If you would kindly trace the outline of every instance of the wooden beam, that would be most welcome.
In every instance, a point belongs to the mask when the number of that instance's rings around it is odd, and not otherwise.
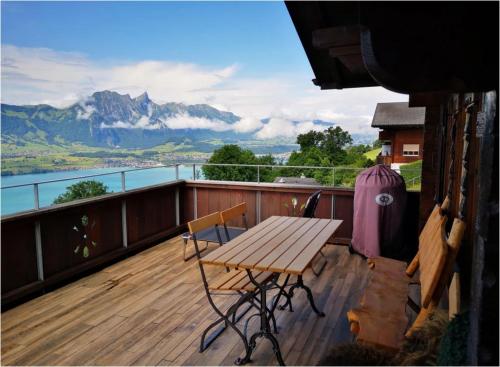
[[[354,45],[353,45],[333,47],[329,49],[329,53],[330,57],[335,58],[342,56],[353,55],[360,55],[361,58],[361,53],[360,44],[356,44]]]
[[[326,28],[314,30],[312,34],[312,43],[314,48],[321,49],[329,49],[334,47],[355,45],[360,43],[360,31],[359,26],[355,25],[350,26],[343,26]]]

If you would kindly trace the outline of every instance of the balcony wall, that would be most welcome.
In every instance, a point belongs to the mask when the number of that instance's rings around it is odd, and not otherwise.
[[[1,224],[2,240],[1,244],[2,304],[5,305],[68,280],[132,253],[136,252],[178,231],[179,227],[176,222],[176,197],[180,197],[184,181],[176,181],[169,183],[95,198],[76,201],[39,210],[2,217]],[[84,257],[84,246],[88,247],[88,256]]]
[[[2,305],[6,306],[62,284],[86,273],[94,271],[105,265],[140,251],[184,230],[188,221],[242,202],[248,202],[248,223],[251,227],[272,215],[300,215],[299,209],[311,193],[319,189],[323,190],[316,212],[316,217],[341,219],[345,220],[335,238],[335,242],[348,245],[352,232],[353,204],[354,191],[350,189],[294,185],[245,183],[206,181],[184,181],[180,180],[168,183],[50,207],[45,209],[6,216],[1,218],[2,244],[1,252],[2,278]],[[418,206],[419,194],[411,192],[407,213],[411,217],[418,218]],[[416,219],[407,221],[415,224],[408,232],[416,239]],[[291,203],[293,196],[297,198],[298,204],[294,214]],[[83,246],[88,246],[88,256],[84,257]]]

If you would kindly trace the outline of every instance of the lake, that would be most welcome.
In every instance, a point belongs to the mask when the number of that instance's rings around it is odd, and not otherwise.
[[[114,173],[104,176],[82,179],[74,179],[66,181],[39,184],[39,196],[40,208],[50,206],[56,197],[66,191],[67,187],[80,181],[87,180],[94,180],[102,182],[108,187],[108,191],[117,192],[121,192],[121,176],[120,171],[129,169],[131,168],[99,168],[95,169],[18,175],[1,177],[1,215],[5,215],[27,210],[34,209],[34,190],[32,185],[14,188],[4,188],[8,186],[18,185],[69,178],[88,175]],[[127,172],[125,176],[126,190],[167,182],[175,179],[175,167],[159,167],[157,168]],[[193,173],[192,166],[179,166],[179,179],[192,179]],[[202,171],[197,167],[200,176],[197,178],[202,178]]]

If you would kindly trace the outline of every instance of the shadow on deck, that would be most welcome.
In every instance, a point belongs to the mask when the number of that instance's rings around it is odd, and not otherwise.
[[[182,241],[177,237],[68,285],[10,310],[2,314],[2,365],[231,365],[238,356],[243,355],[243,344],[232,330],[227,330],[203,353],[198,352],[200,335],[209,323],[215,319],[215,314],[209,305],[201,283],[201,277],[195,260],[182,261]],[[328,264],[320,277],[315,277],[310,270],[304,276],[304,282],[312,288],[317,305],[326,313],[326,317],[320,319],[312,312],[304,292],[299,290],[293,300],[294,312],[276,311],[279,332],[277,336],[285,362],[289,365],[315,365],[335,345],[352,341],[346,316],[346,312],[357,303],[365,286],[368,270],[365,261],[358,256],[349,254],[346,246],[327,246],[326,253]],[[277,364],[268,340],[259,340],[252,358],[254,364],[261,365]],[[253,317],[250,332],[257,328],[257,320]],[[227,297],[218,297],[220,302],[228,302]]]

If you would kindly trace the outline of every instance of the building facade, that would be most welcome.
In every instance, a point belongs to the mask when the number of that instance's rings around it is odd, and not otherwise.
[[[409,107],[407,102],[395,103],[378,103],[376,108],[371,127],[383,129],[379,133],[379,138],[383,143],[383,148],[377,159],[378,163],[390,164],[394,168],[400,165],[423,159],[424,126],[425,118],[425,107]]]

